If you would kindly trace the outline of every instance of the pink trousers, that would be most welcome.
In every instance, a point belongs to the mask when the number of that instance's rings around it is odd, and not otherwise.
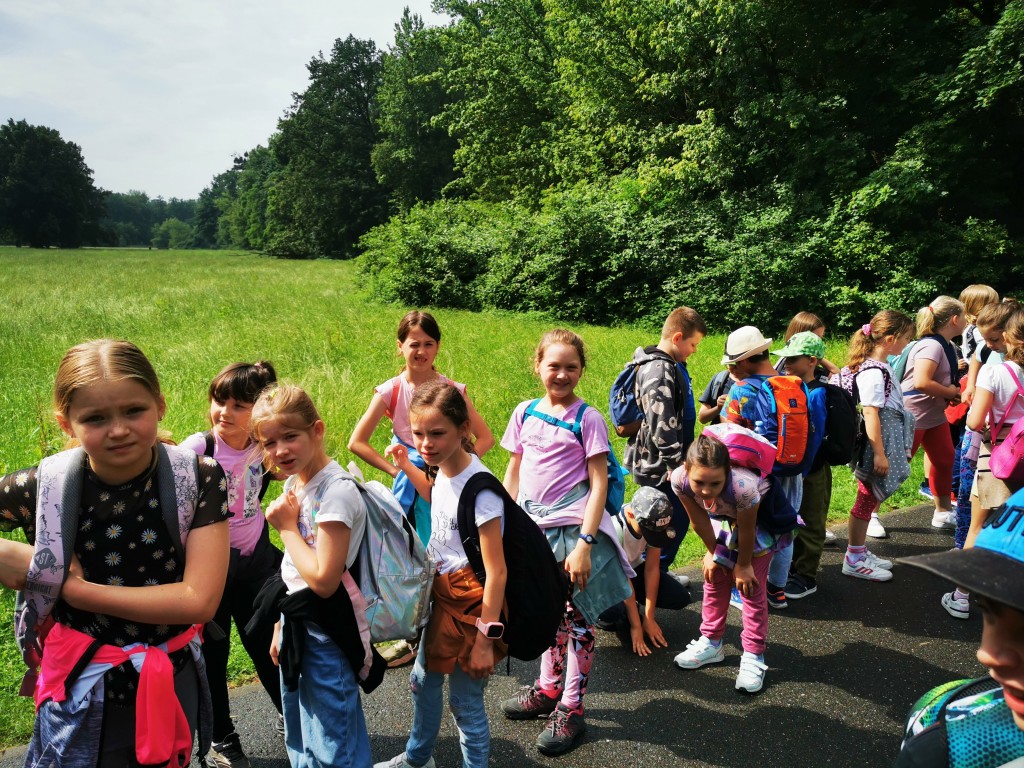
[[[764,653],[768,629],[768,612],[766,588],[769,567],[772,559],[772,553],[752,558],[752,564],[758,585],[752,596],[743,596],[741,644],[744,651],[760,655]],[[732,570],[716,567],[711,583],[705,582],[700,633],[711,640],[720,641],[724,634],[729,607],[731,590],[734,582]]]

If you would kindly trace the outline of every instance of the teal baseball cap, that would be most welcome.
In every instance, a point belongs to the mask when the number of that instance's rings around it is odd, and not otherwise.
[[[826,354],[825,343],[818,335],[811,331],[804,331],[793,335],[782,349],[770,353],[783,358],[806,356],[812,356],[820,360],[824,358]]]
[[[975,594],[980,595],[1024,612],[1024,488],[1014,493],[1004,505],[993,510],[978,535],[973,548],[921,555],[901,559],[897,562],[924,569],[948,580]]]

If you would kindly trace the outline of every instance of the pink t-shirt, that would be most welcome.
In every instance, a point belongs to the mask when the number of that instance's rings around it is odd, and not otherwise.
[[[393,431],[402,441],[409,445],[413,445],[413,440],[408,415],[409,407],[416,388],[402,373],[376,387],[374,392],[382,398],[389,409],[393,400],[395,388],[398,387],[398,395],[395,404],[394,412],[391,416]],[[437,381],[454,385],[465,398],[466,394],[466,384],[455,382],[439,374]]]
[[[587,462],[590,457],[609,452],[608,429],[603,417],[595,408],[588,407],[584,413],[582,424],[582,445],[572,431],[549,423],[534,416],[524,419],[525,410],[531,401],[523,401],[516,407],[501,441],[502,447],[514,454],[522,454],[519,476],[519,500],[526,499],[546,505],[553,505],[579,483],[588,479]],[[571,517],[582,518],[590,492],[559,512],[558,518]],[[578,400],[567,409],[557,409],[550,415],[572,424],[585,401]]]
[[[933,338],[925,338],[917,341],[912,349],[908,358],[906,371],[902,385],[905,408],[915,416],[915,429],[922,430],[946,424],[945,409],[947,405],[945,400],[919,392],[913,387],[914,367],[917,362],[927,360],[937,364],[932,374],[932,380],[949,387],[951,380],[951,373],[948,359],[942,345]]]
[[[230,546],[239,550],[241,555],[248,556],[252,554],[266,524],[259,497],[264,469],[259,452],[250,447],[240,450],[234,449],[218,437],[214,431],[214,450],[213,457],[221,466],[226,476],[228,507],[232,515],[229,520]],[[204,433],[195,433],[182,441],[181,446],[189,449],[201,456],[205,454],[206,442]]]

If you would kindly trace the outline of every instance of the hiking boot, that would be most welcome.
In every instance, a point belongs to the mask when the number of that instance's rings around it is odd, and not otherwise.
[[[876,566],[873,567],[867,557],[852,564],[845,555],[843,559],[842,572],[843,574],[851,577],[874,581],[888,581],[892,579],[892,575],[891,571]]]
[[[968,598],[956,598],[955,592],[944,593],[941,599],[941,603],[944,609],[953,617],[959,619],[968,619],[970,614],[970,607]]]
[[[415,766],[406,760],[406,752],[404,752],[387,761],[379,762],[374,764],[373,768],[435,768],[435,762],[432,756],[427,762],[421,766]]]
[[[730,606],[742,611],[743,607],[743,599],[737,588],[733,587],[731,591],[730,600]]]
[[[784,589],[785,596],[790,599],[800,599],[814,594],[817,589],[816,582],[813,578],[800,576],[798,573],[791,574]]]
[[[869,550],[865,554],[865,558],[870,567],[888,570],[892,570],[893,562],[879,557]]]
[[[221,742],[212,744],[210,750],[205,757],[206,765],[210,768],[251,768],[250,761],[242,749],[239,736],[236,732],[232,732]]]
[[[724,658],[724,644],[720,644],[716,647],[708,637],[702,636],[690,642],[685,650],[677,655],[674,660],[676,665],[683,669],[696,669],[707,664],[722,662]]]
[[[769,606],[776,609],[786,609],[788,606],[787,597],[785,593],[784,587],[777,586],[770,583],[766,584],[767,601]]]
[[[956,512],[939,510],[934,512],[931,522],[931,527],[938,529],[955,529],[956,525]]]
[[[837,546],[837,536],[830,530],[826,529],[824,543],[825,546]]]
[[[868,537],[879,539],[888,538],[888,533],[881,523],[877,513],[872,513],[871,517],[869,521],[866,533]]]
[[[409,643],[405,640],[400,640],[382,651],[381,655],[387,663],[388,668],[395,668],[403,666],[414,661],[418,651],[418,645]]]
[[[745,653],[741,656],[740,666],[735,685],[736,690],[749,694],[759,693],[763,686],[765,674],[768,667],[765,663],[759,661],[751,654]]]
[[[558,696],[552,697],[543,692],[536,684],[521,688],[515,697],[501,702],[500,707],[502,711],[508,719],[521,720],[545,717],[555,711],[559,698]]]
[[[586,730],[582,707],[570,709],[559,702],[548,720],[548,725],[537,739],[536,746],[541,753],[549,756],[560,755],[571,749]]]

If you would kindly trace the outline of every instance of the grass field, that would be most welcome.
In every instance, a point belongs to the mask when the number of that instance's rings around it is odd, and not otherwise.
[[[395,374],[400,366],[393,337],[404,308],[372,303],[353,262],[275,260],[245,253],[103,250],[70,251],[0,248],[0,359],[0,474],[28,466],[64,445],[52,415],[52,384],[57,365],[67,348],[83,340],[102,337],[127,338],[148,354],[160,377],[168,404],[164,425],[178,440],[206,426],[206,388],[213,375],[230,361],[271,359],[282,379],[299,383],[311,393],[327,425],[327,450],[343,464],[353,458],[345,447],[349,434],[368,402],[375,385]],[[528,315],[435,311],[444,337],[437,363],[440,371],[468,384],[471,397],[499,440],[516,403],[543,394],[532,372],[532,352],[542,333],[556,322]],[[637,345],[656,342],[656,335],[636,328],[573,326],[588,343],[588,367],[577,392],[605,412],[609,385]],[[31,702],[16,696],[22,664],[10,635],[13,594],[3,590],[0,598],[0,708],[5,726],[0,733],[0,748],[26,741],[31,733]],[[696,393],[700,393],[719,366],[725,334],[707,337],[689,363]],[[830,518],[843,518],[853,502],[853,483],[847,469],[837,469]],[[914,476],[887,506],[896,507],[915,502],[921,459],[917,459]],[[485,463],[501,477],[508,457],[499,447],[484,457]],[[249,660],[241,653],[232,655],[232,669],[238,680],[252,674]],[[691,561],[700,555],[699,541],[689,536],[676,563]],[[829,358],[841,362],[845,344],[831,340]],[[388,439],[383,426],[375,439],[382,448]],[[624,442],[617,438],[612,443],[621,457]],[[763,329],[778,339],[783,329]]]

